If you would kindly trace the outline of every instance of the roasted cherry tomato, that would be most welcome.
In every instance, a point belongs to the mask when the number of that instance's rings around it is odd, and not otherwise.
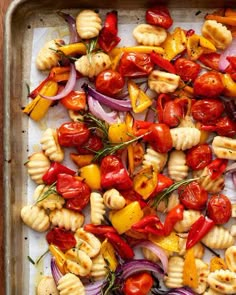
[[[224,86],[222,82],[220,74],[216,72],[210,71],[209,71],[197,77],[194,82],[193,86],[194,90],[194,94],[197,96],[204,97],[208,97],[215,98],[219,96],[223,91],[224,90]]]
[[[208,193],[202,188],[201,187],[198,182],[194,181],[186,185],[184,185],[180,186],[178,190],[180,202],[184,205],[186,209],[200,210],[204,209],[206,205],[208,197]]]
[[[123,78],[120,73],[112,70],[105,70],[98,74],[98,75],[95,82],[96,90],[108,96],[114,96],[120,92],[123,89],[125,82]]]
[[[187,100],[180,98],[181,99],[177,99],[169,101],[165,104],[163,111],[163,123],[167,124],[170,127],[175,127],[179,125],[182,118],[183,119],[184,118],[186,111],[185,109],[187,105]]]
[[[85,92],[81,91],[72,91],[66,96],[60,100],[61,104],[67,108],[68,109],[72,110],[77,111],[85,109],[86,105],[86,96]]]
[[[217,195],[213,195],[209,200],[207,207],[207,214],[215,223],[216,224],[224,224],[228,222],[231,217],[231,210],[232,208],[231,203],[227,196],[223,195],[224,194],[221,194]]]
[[[174,66],[176,70],[176,74],[180,76],[182,80],[186,82],[190,81],[194,81],[197,77],[198,76],[201,69],[200,65],[196,63],[195,62],[185,58],[179,58],[175,61]]]
[[[148,135],[144,136],[144,140],[146,140],[152,147],[154,149],[158,152],[163,153],[165,153],[169,151],[173,146],[171,134],[168,125],[160,123],[155,123],[150,126],[148,130],[149,130],[150,133]]]
[[[73,232],[61,228],[55,227],[54,227],[48,233],[47,232],[46,239],[49,245],[52,244],[58,247],[60,250],[65,251],[70,249],[76,246],[76,240]]]
[[[166,29],[170,28],[173,23],[173,20],[170,15],[168,8],[164,6],[156,6],[151,8],[146,11],[146,22],[149,24],[158,26],[162,27]]]
[[[149,75],[150,73],[153,69],[154,65],[149,55],[148,54],[133,52],[125,52],[122,56],[120,61],[119,68],[119,72],[122,76],[129,77],[140,77]]]
[[[204,124],[208,124],[212,122],[214,123],[221,115],[223,113],[224,109],[224,105],[219,99],[209,98],[204,98],[206,99],[202,99],[195,102],[192,107],[191,110],[192,115],[195,120],[200,122]]]
[[[193,147],[187,151],[186,160],[187,165],[193,170],[200,170],[204,168],[209,164],[211,163],[212,159],[212,152],[210,146],[207,144],[200,144],[198,145]]]
[[[90,130],[86,127],[84,123],[76,122],[67,122],[63,124],[62,124],[57,131],[59,144],[62,146],[69,147],[80,146],[85,143],[88,139],[90,135]]]
[[[206,66],[214,70],[219,71],[219,64],[220,54],[218,53],[209,53],[207,54],[203,54],[199,57],[199,61],[205,65]]]
[[[103,144],[102,139],[98,136],[94,134],[92,134],[89,138],[82,146],[78,146],[77,149],[79,154],[87,155],[88,154],[92,154],[94,152],[98,151],[103,148]]]
[[[125,295],[147,295],[151,289],[153,285],[153,279],[151,275],[149,273],[143,272],[144,273],[139,273],[131,276],[126,280],[124,284],[123,291]]]

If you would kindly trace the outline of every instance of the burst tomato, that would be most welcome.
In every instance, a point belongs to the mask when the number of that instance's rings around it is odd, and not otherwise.
[[[193,87],[194,89],[194,95],[202,97],[210,97],[215,98],[219,96],[223,91],[224,90],[224,86],[219,73],[211,71],[209,71],[199,76],[195,79]]]
[[[207,206],[207,215],[217,224],[224,224],[228,222],[231,216],[231,203],[227,196],[223,195],[224,194],[220,194],[218,195],[213,195],[210,199]]]
[[[154,65],[149,55],[148,54],[132,52],[125,52],[122,56],[119,65],[119,72],[122,76],[131,77],[140,77],[149,75],[150,73],[153,69]]]
[[[106,95],[110,96],[114,96],[120,92],[123,89],[125,82],[123,78],[120,73],[112,70],[106,70],[102,72],[96,77],[95,85],[96,89],[96,90]]]
[[[77,149],[79,154],[85,155],[93,153],[94,150],[94,152],[98,151],[103,148],[103,144],[102,139],[98,136],[94,134],[92,134],[89,138],[82,146],[78,146]]]
[[[71,91],[69,94],[60,100],[61,104],[67,108],[68,109],[72,110],[77,111],[85,109],[86,105],[86,96],[85,92],[81,91]]]
[[[190,183],[189,184],[180,186],[178,190],[180,202],[188,209],[199,210],[203,210],[206,205],[208,197],[208,193],[204,189],[200,187],[199,183],[195,181],[194,181]]]
[[[165,105],[163,111],[163,123],[167,124],[170,127],[175,127],[179,125],[180,121],[184,116],[185,112],[185,107],[183,107],[187,104],[187,100],[186,103],[181,99],[176,99],[174,100],[168,101]]]
[[[162,27],[166,29],[170,28],[173,23],[173,20],[170,15],[168,8],[163,6],[156,6],[151,8],[146,11],[146,22],[149,24],[158,26]]]
[[[212,152],[210,146],[207,144],[200,144],[198,145],[193,147],[187,151],[186,160],[187,165],[193,170],[200,170],[207,166],[207,165],[211,163],[212,159]]]
[[[200,122],[204,124],[209,124],[210,122],[214,122],[220,117],[224,110],[224,106],[222,102],[218,99],[210,98],[204,98],[206,99],[202,99],[195,102],[192,107],[191,110],[192,115],[195,120]]]
[[[65,251],[70,249],[76,246],[76,240],[74,236],[74,233],[61,228],[55,227],[56,228],[52,228],[48,233],[47,232],[46,239],[49,245],[52,244],[58,247],[60,250]]]
[[[125,295],[147,295],[152,287],[153,285],[153,279],[151,275],[149,273],[143,272],[144,273],[139,273],[131,276],[126,280],[124,284],[123,291]]]
[[[219,64],[220,54],[218,53],[210,53],[208,54],[203,54],[199,57],[199,61],[205,65],[206,66],[214,70],[219,71]]]
[[[176,72],[181,78],[182,80],[186,82],[189,81],[194,81],[197,77],[201,69],[200,65],[192,61],[185,58],[178,58],[175,62],[174,67],[175,65]]]
[[[62,146],[69,147],[79,146],[85,143],[88,139],[90,135],[90,130],[86,127],[84,123],[76,122],[67,122],[63,124],[62,124],[57,131],[59,144]]]

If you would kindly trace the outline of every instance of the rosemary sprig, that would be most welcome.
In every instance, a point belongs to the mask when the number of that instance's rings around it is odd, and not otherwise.
[[[134,138],[128,141],[123,142],[119,143],[107,143],[103,148],[98,151],[94,151],[95,155],[93,159],[93,161],[95,161],[99,160],[103,157],[116,153],[118,150],[123,149],[127,147],[131,144],[137,141],[142,138],[149,133],[146,133],[138,137],[134,137]]]
[[[48,252],[49,254],[49,249],[48,249],[36,260],[35,264],[37,265]]]
[[[169,187],[165,189],[161,192],[156,195],[151,201],[151,206],[153,207],[157,207],[161,201],[166,201],[167,205],[168,204],[168,200],[171,193],[180,187],[181,185],[185,185],[190,183],[194,181],[200,179],[198,178],[192,178],[190,179],[178,181],[173,184]]]
[[[52,194],[57,193],[56,188],[56,182],[55,182],[51,184],[46,191],[41,193],[37,199],[35,203],[36,204],[42,201],[48,197]]]
[[[72,61],[76,61],[79,59],[69,55],[67,55],[59,49],[49,48],[51,50],[58,54],[62,57],[67,58]]]
[[[220,258],[221,257],[220,254],[215,251],[211,248],[206,245],[202,242],[200,242],[204,247],[214,255]]]
[[[32,263],[34,266],[35,264],[35,262],[28,254],[27,258],[31,264]]]
[[[97,44],[98,39],[97,37],[92,39],[88,42],[84,42],[84,43],[86,47],[86,52],[88,59],[89,63],[93,62],[92,61],[91,58],[91,54],[95,51]]]
[[[97,118],[92,114],[90,113],[86,113],[85,115],[84,113],[83,120],[84,118],[83,122],[85,122],[89,127],[98,129],[98,130],[102,132],[103,136],[103,137],[106,141],[108,137],[108,128],[109,128],[105,121],[101,120]]]

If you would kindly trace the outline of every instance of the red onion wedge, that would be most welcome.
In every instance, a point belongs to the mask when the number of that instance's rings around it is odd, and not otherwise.
[[[76,82],[77,75],[76,74],[76,70],[74,64],[71,63],[70,66],[70,75],[68,80],[66,84],[64,89],[58,94],[54,96],[48,96],[40,95],[44,98],[51,100],[57,100],[61,99],[67,95],[74,89]]]
[[[182,288],[177,288],[171,289],[167,291],[159,290],[161,289],[156,289],[152,290],[152,294],[155,295],[195,295],[195,294],[190,288],[184,287],[180,287]]]
[[[74,17],[69,14],[59,11],[56,13],[63,18],[68,24],[70,34],[70,38],[69,43],[76,43],[80,41],[81,40],[77,32],[76,26],[76,22]]]
[[[143,242],[139,242],[135,247],[139,247],[146,248],[156,255],[160,260],[161,261],[164,272],[165,273],[167,273],[168,267],[168,259],[166,254],[164,250],[160,247],[154,244],[153,242],[149,241],[141,241]]]
[[[236,162],[233,162],[232,164],[227,167],[225,173],[232,173],[236,172]]]
[[[85,83],[82,87],[87,94],[91,96],[96,100],[97,100],[101,103],[109,107],[114,110],[121,111],[130,111],[131,109],[131,104],[130,100],[118,100],[102,94],[98,92],[90,86],[89,85]]]
[[[233,40],[231,44],[227,47],[225,51],[223,51],[220,57],[219,62],[219,68],[221,71],[225,71],[225,70],[228,66],[229,65],[229,61],[227,59],[228,56],[236,56],[236,38],[233,38]]]
[[[87,285],[85,285],[85,294],[88,295],[99,295],[101,294],[101,290],[104,284],[105,284],[105,280],[100,280],[102,281],[97,281]]]
[[[232,175],[232,180],[235,187],[236,189],[236,173],[235,171]]]
[[[54,279],[56,285],[58,285],[58,283],[60,279],[63,275],[60,271],[56,264],[55,258],[51,258],[51,272]]]
[[[117,122],[118,116],[117,112],[113,111],[109,112],[106,112],[101,105],[99,101],[95,100],[92,96],[88,95],[87,100],[90,112],[95,116],[100,119],[106,121],[108,124],[112,124]]]

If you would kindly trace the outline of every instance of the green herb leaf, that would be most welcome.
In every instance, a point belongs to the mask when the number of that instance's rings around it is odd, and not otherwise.
[[[37,265],[48,252],[49,254],[49,249],[48,249],[36,260],[35,264]]]
[[[51,184],[46,191],[41,193],[37,199],[35,203],[36,204],[42,201],[48,197],[52,194],[57,194],[56,187],[56,182],[55,182]],[[46,188],[46,185],[45,186]]]
[[[35,261],[29,256],[27,256],[27,258],[31,264],[32,263],[34,265],[35,265]]]
[[[95,117],[94,115],[90,113],[85,113],[83,117],[83,122],[85,122],[88,126],[88,127],[92,129],[93,128],[98,129],[103,135],[103,139],[106,140],[108,139],[108,128],[109,128],[108,124],[104,121]]]

